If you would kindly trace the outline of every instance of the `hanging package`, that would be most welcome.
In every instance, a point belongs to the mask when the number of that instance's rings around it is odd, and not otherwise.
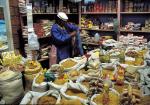
[[[31,51],[32,50],[39,50],[39,44],[37,36],[34,32],[30,32],[32,33],[29,33],[28,38],[28,45]]]

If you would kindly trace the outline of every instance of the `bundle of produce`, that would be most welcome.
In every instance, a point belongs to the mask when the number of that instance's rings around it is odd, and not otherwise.
[[[134,90],[130,84],[128,87],[129,88],[124,90],[124,91],[121,95],[121,102],[120,100],[121,105],[139,105],[141,101],[140,91],[135,89]]]
[[[58,91],[50,90],[49,91],[43,92],[42,93],[30,91],[27,93],[26,94],[22,100],[20,104],[21,105],[55,105],[59,103],[60,103],[60,99],[61,99],[60,95]]]
[[[55,79],[55,77],[53,73],[49,72],[46,71],[48,70],[44,70],[40,72],[34,79],[32,85],[32,89],[33,91],[44,92],[48,90],[48,82],[56,80]]]
[[[14,51],[11,51],[7,52],[3,52],[1,55],[2,59],[0,59],[0,64],[1,62],[2,66],[7,67],[9,67],[11,71],[12,70],[19,71],[24,71],[24,66],[22,60],[22,56],[21,55],[14,52]]]
[[[22,79],[22,74],[18,72],[10,71],[12,70],[8,70],[5,68],[1,68],[4,69],[0,71],[0,91],[1,89],[0,93],[2,96],[2,100],[4,100],[6,104],[17,104],[17,102],[19,102],[22,97],[24,93]],[[17,92],[16,90],[17,88]]]
[[[74,83],[71,81],[67,83],[60,89],[60,91],[63,97],[65,97],[67,99],[77,99],[84,103],[85,103],[89,102],[87,100],[87,95],[88,91],[87,88],[79,83]]]

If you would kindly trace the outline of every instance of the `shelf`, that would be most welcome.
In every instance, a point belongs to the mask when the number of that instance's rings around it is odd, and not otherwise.
[[[81,30],[88,30],[99,31],[110,32],[114,32],[114,30],[110,30],[98,29],[86,28],[81,28]]]
[[[50,35],[46,36],[38,37],[38,39],[50,38],[49,37],[51,36]]]
[[[150,33],[150,31],[143,31],[139,30],[135,31],[125,30],[120,30],[120,32],[127,32],[140,33]]]
[[[117,14],[117,12],[83,12],[80,14],[105,14],[112,15],[110,14],[114,15],[112,14]]]
[[[150,12],[120,12],[120,14],[150,14]]]
[[[50,36],[49,35],[47,36],[38,37],[38,39],[40,39],[49,38]],[[29,38],[27,36],[25,37],[23,36],[24,39]]]
[[[32,15],[57,15],[57,13],[32,13]],[[77,15],[79,13],[67,13],[67,15]],[[21,14],[22,17],[26,17],[28,15],[24,14]]]
[[[49,59],[49,57],[45,58],[42,58],[37,61],[41,62]]]
[[[86,45],[90,45],[99,46],[101,45],[94,43],[90,43],[82,42],[82,44]]]

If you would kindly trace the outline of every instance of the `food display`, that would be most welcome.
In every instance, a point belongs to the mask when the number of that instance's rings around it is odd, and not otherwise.
[[[40,97],[37,104],[42,105],[55,105],[57,100],[54,96],[43,96],[41,97]]]
[[[142,103],[146,96],[150,94],[149,83],[149,66],[145,64],[148,52],[147,54],[148,49],[144,46],[144,42],[140,47],[134,45],[128,46],[120,41],[109,40],[104,43],[108,45],[113,45],[109,49],[101,47],[97,49],[87,52],[86,56],[65,59],[57,64],[52,65],[49,69],[43,69],[41,65],[38,61],[30,60],[23,59],[23,64],[22,61],[22,56],[13,53],[15,52],[2,54],[0,74],[2,80],[4,75],[5,77],[15,75],[10,71],[3,72],[3,70],[8,69],[12,69],[12,67],[18,67],[22,65],[25,67],[24,74],[26,85],[26,90],[31,90],[35,92],[41,92],[41,95],[36,93],[37,97],[32,96],[32,99],[37,99],[37,104],[50,105],[56,105],[56,103],[63,105],[85,105],[89,104],[94,105],[145,105]],[[48,95],[44,92],[49,91],[57,91],[57,95],[61,96],[61,98],[56,97],[52,94]],[[33,104],[34,100],[29,99],[28,104]],[[136,38],[139,40],[141,39],[138,37]]]

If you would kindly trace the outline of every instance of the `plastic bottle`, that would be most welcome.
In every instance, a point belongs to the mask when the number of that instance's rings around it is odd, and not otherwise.
[[[98,43],[100,39],[100,36],[97,32],[94,36],[95,43],[96,41]]]

